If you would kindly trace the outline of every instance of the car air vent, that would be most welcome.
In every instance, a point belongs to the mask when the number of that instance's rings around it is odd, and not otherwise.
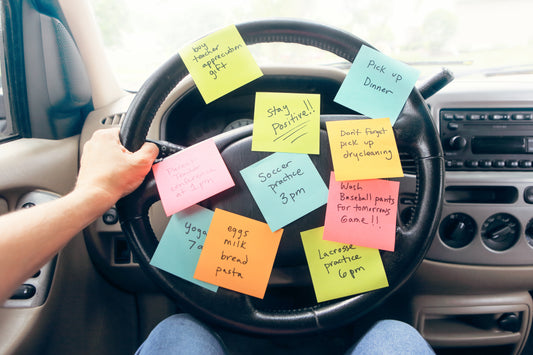
[[[416,175],[417,169],[416,164],[413,158],[407,153],[399,153],[402,167],[404,174],[409,174]]]
[[[102,119],[102,121],[101,121],[103,125],[110,125],[108,126],[120,125],[122,121],[125,116],[125,113],[118,113],[120,114],[116,114],[108,116]]]

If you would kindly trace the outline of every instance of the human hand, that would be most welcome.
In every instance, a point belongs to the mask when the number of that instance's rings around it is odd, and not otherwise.
[[[102,199],[102,204],[106,206],[104,210],[112,206],[120,198],[134,191],[141,183],[146,175],[150,170],[153,162],[159,153],[156,145],[152,143],[146,143],[136,152],[132,153],[123,147],[119,139],[119,128],[97,130],[90,140],[86,142],[80,164],[80,168],[75,190],[80,191],[85,191]]]

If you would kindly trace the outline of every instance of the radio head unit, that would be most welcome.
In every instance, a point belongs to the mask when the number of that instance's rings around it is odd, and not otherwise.
[[[440,137],[445,157],[447,170],[488,170],[492,171],[503,170],[529,171],[533,169],[532,165],[533,159],[533,108],[529,109],[444,109],[440,111],[439,121],[440,125]]]

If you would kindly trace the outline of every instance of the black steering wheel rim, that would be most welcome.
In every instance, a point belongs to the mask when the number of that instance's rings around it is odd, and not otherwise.
[[[423,259],[435,233],[441,209],[444,175],[443,155],[436,130],[425,102],[416,87],[411,93],[394,127],[395,136],[400,151],[409,154],[417,165],[417,199],[411,223],[407,227],[402,225],[397,226],[395,253],[381,252],[390,287],[298,309],[282,310],[258,310],[248,296],[220,288],[216,294],[178,278],[149,264],[157,243],[148,218],[148,208],[159,199],[153,177],[150,173],[141,186],[133,193],[120,200],[117,204],[122,227],[141,266],[155,282],[185,310],[199,317],[239,330],[262,334],[299,334],[337,327],[354,320],[382,302],[410,277]],[[370,45],[351,34],[318,24],[293,20],[264,20],[236,25],[246,44],[277,42],[299,43],[328,51],[352,62],[362,45]],[[123,144],[129,151],[135,151],[144,143],[151,123],[162,103],[171,91],[188,73],[181,58],[176,54],[154,73],[145,83],[132,102],[121,127],[120,136]],[[220,151],[235,143],[244,141],[250,137],[251,127],[245,127],[214,138]]]

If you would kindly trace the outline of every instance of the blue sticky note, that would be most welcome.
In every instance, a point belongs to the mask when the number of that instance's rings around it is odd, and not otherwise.
[[[305,154],[277,152],[244,169],[240,172],[252,195],[271,230],[275,231],[327,203],[328,195],[328,189],[309,156]]]
[[[198,205],[194,205],[171,216],[170,220],[167,226],[152,258],[150,264],[209,290],[216,292],[219,286],[214,285],[198,280],[193,277],[203,246],[214,212]]]
[[[362,45],[351,67],[334,100],[336,102],[371,118],[390,118],[392,125],[396,121],[419,76],[418,70],[383,54],[369,47]]]

